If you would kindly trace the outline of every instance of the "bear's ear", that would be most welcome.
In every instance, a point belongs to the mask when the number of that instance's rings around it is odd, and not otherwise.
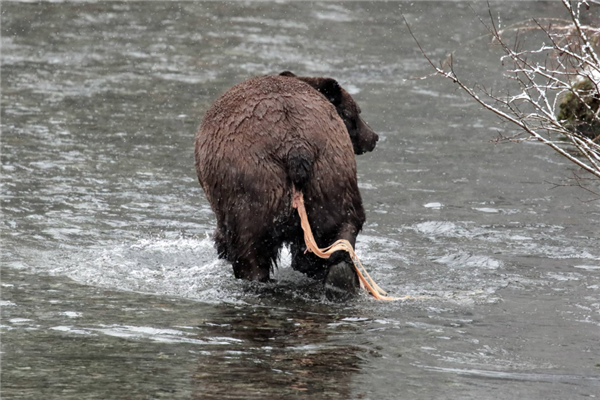
[[[296,75],[289,71],[285,71],[279,74],[280,76],[291,77],[296,77]]]
[[[340,104],[342,95],[341,88],[337,81],[331,78],[323,78],[319,83],[317,89],[320,92],[332,103],[335,105]]]

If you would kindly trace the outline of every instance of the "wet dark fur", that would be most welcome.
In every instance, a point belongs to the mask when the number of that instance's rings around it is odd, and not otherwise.
[[[341,238],[349,240],[353,245],[366,217],[357,185],[355,155],[373,150],[378,137],[359,116],[360,110],[349,94],[334,79],[297,77],[287,71],[280,75],[257,77],[236,85],[219,98],[207,112],[195,140],[196,169],[200,183],[217,217],[217,228],[214,236],[218,254],[232,263],[236,277],[252,280],[266,281],[284,243],[291,244],[292,268],[323,279],[329,267],[345,256],[336,254],[329,260],[321,260],[310,254],[304,254],[305,246],[297,212],[291,206],[293,185],[303,192],[308,215],[318,246],[324,247]]]

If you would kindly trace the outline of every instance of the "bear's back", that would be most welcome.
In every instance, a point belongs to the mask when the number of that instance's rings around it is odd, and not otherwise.
[[[249,79],[234,86],[217,99],[207,112],[204,121],[207,122],[220,121],[239,115],[248,118],[262,118],[268,106],[273,107],[271,111],[278,112],[283,111],[284,104],[294,98],[305,103],[318,103],[327,102],[311,86],[297,79],[279,76],[260,76]],[[268,103],[259,110],[255,110],[256,106],[264,102]]]
[[[335,132],[327,132],[327,136],[336,135],[349,138],[346,130],[333,105],[311,86],[297,79],[280,76],[262,76],[250,79],[234,86],[220,97],[208,110],[198,133],[200,142],[207,141],[223,141],[251,146],[255,143],[265,146],[270,142],[286,141],[291,132],[313,141],[315,145],[325,145],[322,141],[324,134],[318,129],[324,127]]]

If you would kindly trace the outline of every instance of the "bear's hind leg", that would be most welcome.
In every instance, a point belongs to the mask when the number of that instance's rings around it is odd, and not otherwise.
[[[335,251],[328,260],[329,267],[324,280],[326,296],[330,301],[344,301],[356,295],[360,289],[360,284],[356,270],[349,254],[344,251]],[[356,238],[359,230],[353,224],[345,224],[339,232],[335,240],[344,239],[349,241],[353,248],[355,247]]]
[[[312,279],[323,280],[327,273],[326,260],[320,258],[309,252],[305,253],[306,246],[302,238],[302,242],[293,242],[290,247],[292,259],[292,269],[303,273]]]
[[[246,244],[245,251],[238,254],[230,254],[229,258],[232,263],[235,277],[239,279],[243,279],[252,281],[267,282],[270,280],[270,271],[275,264],[282,244],[278,243],[274,238],[269,235],[260,240],[253,241]]]
[[[229,259],[229,254],[226,236],[223,229],[219,225],[215,230],[213,237],[218,255],[219,259]]]

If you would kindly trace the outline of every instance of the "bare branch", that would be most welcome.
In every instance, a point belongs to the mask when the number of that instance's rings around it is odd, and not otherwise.
[[[571,19],[533,19],[526,23],[514,24],[502,30],[498,27],[488,3],[488,22],[477,16],[494,43],[505,53],[501,58],[502,66],[506,61],[513,65],[508,69],[506,78],[520,87],[516,94],[500,96],[481,84],[470,85],[458,77],[453,65],[453,53],[439,67],[430,59],[414,34],[407,20],[403,17],[409,32],[424,57],[438,75],[451,80],[463,91],[484,108],[520,129],[519,133],[508,137],[500,133],[494,142],[519,142],[534,140],[541,142],[576,165],[593,175],[596,179],[600,178],[600,132],[600,119],[600,63],[587,34],[600,37],[600,28],[582,25],[580,21],[581,5],[585,0],[579,0],[575,9],[568,0],[562,0]],[[524,27],[526,31],[540,31],[548,38],[549,44],[544,43],[536,49],[522,48],[520,36]],[[509,46],[503,35],[516,29],[513,46]],[[576,104],[579,114],[569,114],[567,107],[571,103]],[[574,186],[583,187],[583,179],[578,177]],[[548,27],[543,26],[540,21],[548,21]],[[591,189],[585,189],[593,194],[600,195]],[[599,2],[588,0],[586,4]]]

